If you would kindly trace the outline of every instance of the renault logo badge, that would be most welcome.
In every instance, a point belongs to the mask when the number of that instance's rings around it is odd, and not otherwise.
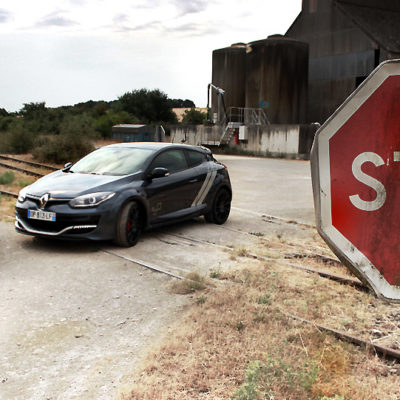
[[[43,209],[46,205],[50,197],[49,193],[47,193],[42,196],[41,195],[40,202],[40,208],[42,208]]]

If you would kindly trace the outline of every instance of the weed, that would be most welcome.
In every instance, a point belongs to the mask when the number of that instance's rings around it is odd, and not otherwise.
[[[27,186],[33,183],[34,180],[30,179],[32,180],[19,179],[21,180],[17,180],[19,181],[17,182],[18,186],[23,187]]]
[[[248,256],[248,252],[246,248],[239,248],[237,251],[237,255],[240,257],[244,257]]]
[[[253,322],[258,323],[263,323],[267,321],[266,316],[264,312],[260,312],[262,313],[254,313],[254,315]]]
[[[0,184],[4,185],[8,185],[12,183],[13,182],[15,178],[14,173],[10,171],[7,171],[0,175]]]
[[[265,363],[259,361],[251,362],[246,372],[245,380],[241,387],[235,394],[234,399],[239,400],[251,400],[260,398],[275,398],[275,396],[298,393],[299,398],[309,398],[312,394],[312,387],[317,377],[318,369],[314,363],[310,362],[305,362],[301,368],[293,367],[279,357],[269,357]]]
[[[240,321],[236,322],[233,326],[236,330],[240,332],[244,330],[246,326],[245,325],[243,322],[244,321]]]
[[[270,294],[268,293],[265,294],[265,295],[256,298],[256,302],[259,304],[263,304],[267,305],[271,304]]]
[[[172,292],[176,294],[189,294],[201,290],[205,289],[206,286],[204,277],[202,277],[199,273],[195,272],[190,272],[192,273],[187,274],[185,279],[174,283],[171,288]]]
[[[265,234],[261,232],[249,232],[250,234],[258,237],[262,237],[266,235]]]
[[[217,269],[211,269],[210,274],[210,278],[217,279],[219,279],[221,276],[221,272],[219,268]]]
[[[206,301],[206,297],[204,296],[200,296],[200,297],[196,299],[196,304],[200,305],[205,303]]]
[[[260,393],[258,389],[259,384],[260,368],[260,363],[257,361],[252,361],[249,365],[246,372],[245,380],[240,389],[234,395],[233,399],[240,400],[255,400],[259,397]]]
[[[325,396],[317,400],[344,400],[344,397],[336,395],[333,397],[329,397]]]

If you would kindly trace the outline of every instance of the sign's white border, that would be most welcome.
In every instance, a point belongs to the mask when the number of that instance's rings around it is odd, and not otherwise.
[[[355,269],[374,290],[377,294],[389,300],[400,301],[400,287],[390,285],[365,255],[361,252],[332,225],[331,202],[331,184],[330,173],[329,140],[349,119],[382,84],[390,76],[400,75],[400,60],[392,60],[381,63],[359,87],[325,123],[316,134],[311,154],[311,163],[317,227],[319,232],[342,261]]]

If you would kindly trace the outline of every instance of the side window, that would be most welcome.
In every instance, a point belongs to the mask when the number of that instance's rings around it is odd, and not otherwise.
[[[185,156],[182,150],[170,150],[162,153],[158,156],[154,160],[151,165],[150,170],[152,170],[157,167],[167,168],[170,173],[177,172],[188,168]]]
[[[189,162],[190,167],[194,167],[198,165],[199,165],[205,161],[206,161],[206,155],[200,152],[194,151],[187,151]]]

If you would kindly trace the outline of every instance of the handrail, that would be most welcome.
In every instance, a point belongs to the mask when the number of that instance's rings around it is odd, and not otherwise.
[[[248,108],[230,107],[226,113],[224,117],[220,122],[220,126],[226,126],[230,122],[242,124],[247,125],[271,125],[263,109],[259,108]]]

